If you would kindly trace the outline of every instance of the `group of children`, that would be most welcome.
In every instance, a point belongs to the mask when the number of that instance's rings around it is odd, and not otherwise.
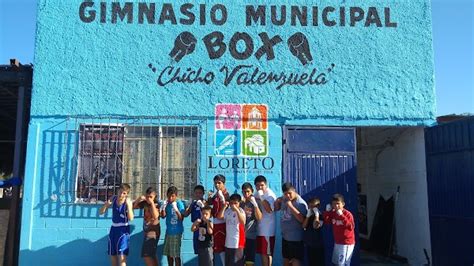
[[[166,218],[166,230],[163,253],[167,257],[168,265],[181,265],[181,240],[184,229],[182,220],[191,214],[194,253],[198,256],[199,265],[210,266],[214,264],[214,260],[219,258],[224,266],[243,265],[254,265],[256,254],[260,254],[262,266],[272,265],[275,241],[275,211],[281,211],[282,252],[284,265],[301,266],[305,255],[305,246],[309,265],[324,265],[324,249],[321,228],[324,224],[332,225],[335,242],[332,262],[336,265],[349,265],[354,247],[354,222],[352,214],[344,208],[344,198],[339,194],[334,194],[331,204],[327,204],[325,212],[321,213],[319,198],[313,198],[306,203],[297,193],[292,184],[286,183],[282,185],[283,196],[278,198],[268,186],[265,176],[257,176],[254,181],[255,191],[251,183],[243,183],[242,188],[242,196],[238,194],[229,195],[225,185],[225,176],[217,174],[214,178],[215,193],[210,192],[206,201],[204,197],[205,191],[203,186],[199,185],[194,188],[194,198],[186,209],[183,201],[178,199],[178,190],[173,185],[167,189],[167,201],[159,206],[156,191],[150,187],[145,194],[139,197],[132,203],[128,198],[130,186],[123,183],[118,194],[109,199],[100,210],[101,215],[112,205],[113,211],[108,250],[113,266],[126,264],[130,234],[128,222],[134,219],[133,209],[144,209],[143,233],[144,237],[141,253],[146,265],[158,265],[157,246],[160,233],[159,218]]]

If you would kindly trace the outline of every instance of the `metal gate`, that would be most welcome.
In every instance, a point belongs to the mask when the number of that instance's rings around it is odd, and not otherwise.
[[[333,194],[338,193],[342,194],[345,198],[346,208],[351,211],[354,216],[357,212],[357,197],[355,128],[319,128],[297,127],[286,127],[284,130],[284,167],[283,182],[291,182],[295,187],[298,193],[306,200],[315,197],[320,198],[322,207],[329,203]],[[330,266],[330,257],[332,253],[333,238],[330,226],[324,227],[324,235],[326,250],[326,263]],[[357,248],[352,261],[353,266],[359,263]],[[358,234],[357,225],[356,225],[356,238]],[[357,221],[356,216],[353,220]]]
[[[474,123],[474,116],[462,120],[439,125],[425,129],[425,134],[428,196],[432,254],[432,265],[474,265],[474,255],[472,251],[472,236],[474,236]]]

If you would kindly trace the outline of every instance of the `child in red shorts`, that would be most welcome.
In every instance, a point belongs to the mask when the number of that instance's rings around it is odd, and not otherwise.
[[[225,208],[225,205],[229,198],[229,194],[226,189],[225,184],[226,179],[224,175],[219,174],[214,177],[214,185],[216,189],[216,193],[208,199],[207,204],[212,205],[212,213],[214,226],[213,231],[213,248],[214,254],[219,256],[223,265],[225,261],[225,249],[226,227],[225,220],[218,218],[218,215],[221,210]]]

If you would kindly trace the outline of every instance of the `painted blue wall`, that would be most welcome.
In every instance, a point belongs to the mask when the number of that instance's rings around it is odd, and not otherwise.
[[[208,115],[214,104],[221,102],[252,103],[267,103],[270,107],[270,116],[275,118],[302,119],[312,118],[350,121],[367,120],[367,125],[382,120],[389,120],[394,124],[428,123],[433,120],[435,113],[433,62],[430,5],[428,0],[406,1],[353,1],[291,1],[291,5],[344,7],[359,6],[367,11],[370,6],[378,7],[380,19],[384,24],[384,6],[391,9],[391,21],[397,23],[397,27],[364,27],[364,21],[357,23],[355,27],[345,26],[324,27],[319,17],[319,26],[283,26],[259,25],[245,26],[245,5],[252,3],[247,1],[205,1],[208,11],[213,4],[224,3],[228,12],[228,21],[222,26],[196,24],[189,26],[173,25],[168,21],[162,24],[138,24],[137,5],[135,3],[132,23],[120,22],[111,24],[111,3],[107,5],[107,23],[100,23],[99,4],[87,9],[97,11],[95,21],[88,23],[82,22],[79,15],[80,1],[40,1],[39,6],[35,58],[34,91],[31,116],[49,116],[71,114],[178,115]],[[328,75],[326,85],[286,87],[276,91],[274,84],[262,86],[223,84],[223,74],[218,71],[224,65],[230,68],[240,64],[257,66],[264,71],[309,72],[314,68],[326,73],[329,65],[336,65]],[[227,43],[235,32],[246,32],[253,38],[256,48],[262,44],[257,33],[267,32],[271,38],[278,33],[283,41],[275,47],[275,59],[269,62],[263,57],[259,61],[253,56],[246,60],[236,61],[228,51],[219,59],[210,60],[201,38],[215,30],[223,32]],[[161,87],[156,82],[159,71],[169,65],[185,68],[190,67],[215,72],[216,78],[212,84],[177,84]],[[291,35],[299,31],[305,34],[309,42],[314,61],[305,67],[290,53],[286,42]],[[198,40],[194,53],[186,56],[178,63],[174,63],[168,55],[172,49],[176,38],[182,31],[190,31]],[[179,5],[186,1],[172,1],[178,20],[183,17],[179,12]],[[275,5],[290,5],[289,1],[274,1]],[[156,4],[157,23],[162,5]],[[149,67],[150,63],[158,70],[155,74]],[[338,13],[334,12],[328,17],[337,18]]]
[[[268,106],[268,156],[274,160],[275,168],[226,173],[230,178],[229,187],[232,192],[245,180],[252,180],[258,174],[268,175],[270,186],[279,193],[282,173],[282,125],[310,125],[339,126],[426,125],[434,122],[435,110],[430,0],[402,1],[287,1],[273,1],[273,5],[309,6],[308,23],[312,23],[311,6],[319,6],[319,26],[301,26],[299,22],[294,25],[272,26],[268,17],[267,24],[246,26],[245,5],[263,5],[263,1],[204,1],[194,4],[193,12],[199,3],[206,4],[206,25],[199,25],[199,11],[194,25],[172,25],[170,21],[158,24],[162,4],[156,1],[156,24],[138,23],[138,3],[133,4],[133,18],[130,24],[125,21],[112,22],[112,1],[106,1],[106,22],[102,24],[99,3],[80,12],[81,1],[40,0],[38,6],[38,15],[32,102],[25,179],[20,250],[20,265],[64,265],[88,262],[92,265],[107,265],[106,242],[110,219],[97,216],[99,206],[71,204],[76,175],[74,142],[63,141],[75,137],[73,132],[67,133],[66,117],[81,115],[92,116],[166,116],[187,117],[196,116],[207,119],[208,125],[200,125],[202,136],[199,163],[200,182],[210,188],[215,170],[209,168],[208,159],[216,145],[214,124],[215,106],[220,103],[261,104]],[[246,32],[253,40],[256,51],[262,44],[259,33],[265,32],[271,38],[278,34],[283,41],[274,47],[275,59],[268,61],[264,55],[259,61],[254,55],[244,60],[235,60],[227,50],[221,58],[210,60],[202,38],[214,31],[223,32],[226,46],[235,32]],[[251,84],[237,85],[235,78],[228,85],[224,84],[225,73],[219,70],[224,66],[231,69],[240,65],[246,65],[264,72],[310,74],[314,69],[326,79],[325,84],[286,86],[277,89],[279,83]],[[196,70],[202,68],[204,72],[212,72],[215,77],[211,83],[174,83],[161,86],[157,81],[161,72],[168,67]],[[186,30],[197,38],[195,50],[177,62],[168,56],[178,35]],[[304,66],[290,51],[286,41],[298,31],[306,36],[313,60]],[[371,6],[378,10],[382,27],[374,25],[364,28],[364,20],[351,27],[349,20],[349,9],[356,6],[367,12]],[[328,18],[337,20],[340,6],[346,8],[346,25],[324,26],[321,17],[322,9],[328,6],[337,8]],[[141,240],[141,218],[134,221],[131,264],[136,265],[141,262],[138,252]],[[224,4],[228,13],[227,21],[223,26],[211,25],[209,11],[214,4]],[[183,258],[188,261],[192,259],[189,240],[190,234],[186,231],[183,244]],[[96,19],[88,24],[81,20],[81,13],[87,16],[92,9],[96,12]],[[386,27],[384,8],[390,8],[390,22],[398,23],[396,27]],[[177,19],[184,18],[178,8],[186,1],[172,1]],[[241,41],[237,46],[238,52],[245,49]]]

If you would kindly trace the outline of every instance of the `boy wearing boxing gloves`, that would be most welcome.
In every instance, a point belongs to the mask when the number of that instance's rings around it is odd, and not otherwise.
[[[187,216],[191,215],[191,222],[195,222],[196,220],[201,218],[201,211],[205,204],[205,200],[203,199],[204,193],[204,188],[202,185],[198,185],[194,187],[194,195],[193,199],[183,215],[185,217],[189,217]],[[198,245],[199,241],[198,240],[199,232],[196,230],[193,235],[193,242],[194,254],[198,254]]]
[[[326,210],[323,214],[325,224],[332,224],[333,233],[335,242],[333,251],[332,262],[336,265],[350,265],[351,259],[355,244],[355,232],[354,234],[355,226],[352,213],[345,209],[344,208],[345,205],[344,198],[341,194],[334,194],[332,198],[332,204],[326,204]]]
[[[256,243],[258,221],[260,221],[262,217],[262,213],[253,194],[255,193],[250,183],[247,182],[242,185],[242,190],[243,200],[240,204],[240,206],[244,211],[246,215],[245,234],[246,238],[244,252],[244,261],[246,266],[250,266],[255,263]]]
[[[185,210],[183,202],[177,198],[178,190],[175,186],[170,186],[167,191],[167,203],[162,206],[161,211],[161,217],[166,219],[166,231],[164,244],[163,255],[167,256],[168,265],[173,266],[173,265],[180,266],[181,264],[180,252],[181,248],[181,242],[182,234],[184,230],[183,225],[183,214]]]
[[[275,236],[275,231],[276,227],[275,220],[274,205],[276,198],[275,194],[267,185],[267,179],[262,175],[260,175],[255,178],[254,182],[255,188],[257,192],[255,196],[260,209],[262,212],[262,218],[259,222],[257,228],[256,249],[256,253],[261,255],[262,262],[262,266],[268,266],[272,265],[272,257],[274,252]]]
[[[306,251],[308,258],[309,265],[314,266],[325,266],[324,246],[322,232],[322,224],[323,226],[322,216],[319,210],[320,206],[320,202],[319,198],[313,198],[308,201],[308,211],[305,219],[302,226],[305,231],[304,236],[304,242],[306,247]]]
[[[226,207],[226,201],[228,202],[229,198],[229,194],[225,186],[226,179],[224,175],[218,174],[213,179],[216,192],[212,195],[209,196],[207,203],[208,205],[212,205],[212,213],[214,225],[213,234],[213,248],[214,254],[219,256],[223,265],[225,266],[225,250],[226,228],[226,224],[224,219],[218,217],[219,212]]]

